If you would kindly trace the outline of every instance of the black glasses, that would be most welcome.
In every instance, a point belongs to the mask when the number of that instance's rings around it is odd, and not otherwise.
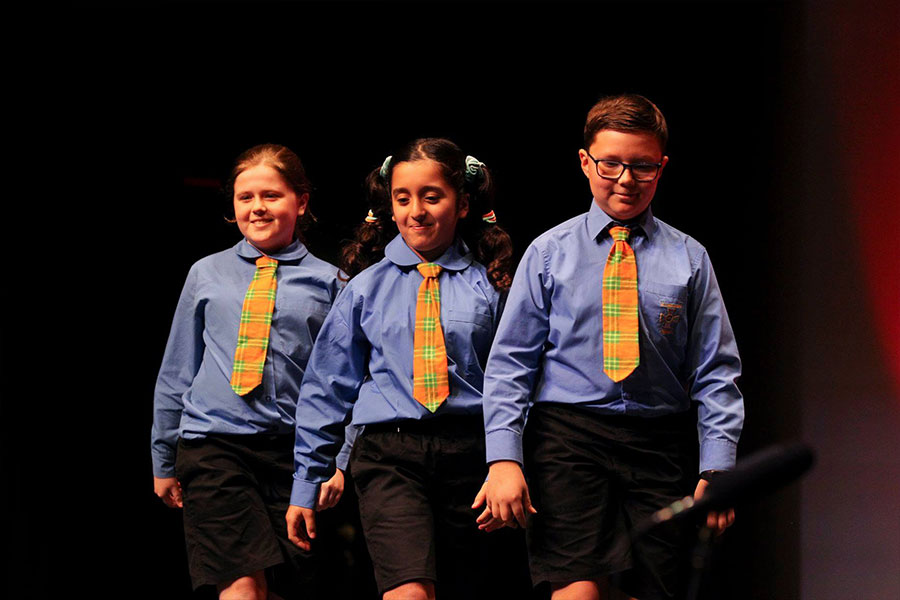
[[[586,154],[595,164],[597,171],[599,177],[610,180],[618,180],[622,175],[626,169],[630,169],[633,179],[638,182],[650,182],[656,179],[663,162],[655,163],[638,163],[630,164],[608,159],[596,159],[590,153],[585,150]]]

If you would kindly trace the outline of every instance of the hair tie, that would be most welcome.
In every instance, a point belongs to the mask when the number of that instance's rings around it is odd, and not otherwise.
[[[391,163],[392,155],[388,155],[385,159],[381,167],[379,172],[380,176],[385,183],[389,185],[388,175],[390,168]]]
[[[483,178],[483,167],[486,165],[471,155],[467,155],[465,161],[466,168],[465,171],[465,180],[468,182],[475,182],[482,178]]]
[[[365,222],[368,223],[374,223],[378,221],[377,217],[373,214],[372,210],[371,209],[367,211],[369,212],[365,218]]]
[[[481,216],[483,221],[488,223],[492,223],[492,224],[497,222],[496,216],[493,210],[492,210],[485,214]]]

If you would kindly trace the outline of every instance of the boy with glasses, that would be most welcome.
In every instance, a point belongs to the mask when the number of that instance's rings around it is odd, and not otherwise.
[[[661,528],[631,543],[630,532],[658,510],[687,495],[700,498],[714,472],[733,468],[743,419],[743,399],[736,385],[741,361],[708,254],[697,241],[653,217],[649,206],[666,163],[667,125],[658,108],[643,96],[624,95],[602,98],[588,113],[580,159],[594,197],[589,211],[546,232],[529,246],[518,268],[487,365],[484,394],[487,453],[491,476],[475,503],[488,505],[478,519],[483,529],[527,524],[533,583],[549,582],[554,600],[599,598],[607,596],[610,577],[621,590],[642,600],[684,596],[691,539],[684,528]],[[706,525],[721,533],[734,519],[733,511],[708,516]]]

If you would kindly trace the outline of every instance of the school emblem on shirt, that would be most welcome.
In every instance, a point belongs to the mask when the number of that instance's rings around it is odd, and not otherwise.
[[[681,316],[680,312],[683,305],[680,303],[674,303],[660,302],[660,306],[661,310],[658,319],[658,323],[659,331],[664,335],[670,335],[679,321]]]

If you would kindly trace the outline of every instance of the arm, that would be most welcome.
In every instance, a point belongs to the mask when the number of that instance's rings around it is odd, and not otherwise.
[[[315,535],[315,510],[320,498],[320,485],[331,477],[332,465],[344,440],[345,424],[365,377],[369,352],[368,343],[358,326],[350,325],[355,322],[351,291],[345,289],[325,321],[314,346],[301,388],[296,412],[295,465],[294,480],[288,516],[288,537],[303,549]],[[300,530],[301,519],[305,526],[307,539]],[[334,489],[332,484],[326,493],[330,498]]]
[[[484,404],[487,457],[490,467],[489,477],[475,501],[473,508],[486,504],[485,510],[477,519],[481,528],[489,531],[497,528],[499,523],[506,525],[518,524],[524,527],[526,514],[537,512],[531,504],[522,469],[523,455],[521,438],[527,411],[549,331],[549,315],[552,280],[548,275],[546,261],[542,253],[533,244],[527,250],[518,268],[504,308],[505,318],[501,319],[488,362],[485,377]]]
[[[154,393],[153,424],[151,432],[151,450],[156,493],[171,506],[175,501],[175,451],[183,407],[183,396],[190,387],[199,368],[204,352],[203,332],[204,324],[202,309],[196,305],[197,269],[195,264],[189,273],[177,305]],[[173,480],[166,484],[159,483],[160,480]],[[180,486],[178,496],[180,504]]]
[[[335,506],[338,502],[343,494],[345,482],[344,473],[348,467],[350,453],[354,444],[360,428],[351,423],[346,426],[344,443],[335,460],[336,466],[334,475],[326,482],[321,485],[318,501],[318,510],[323,510]]]
[[[736,384],[742,369],[733,333],[712,266],[707,255],[704,251],[698,258],[691,285],[689,346],[687,355],[691,397],[698,403],[698,429],[700,440],[700,471],[733,469],[736,458],[736,449],[743,422],[743,398]],[[720,533],[734,521],[734,510],[728,510],[721,513],[709,513],[706,525]],[[700,479],[693,497],[698,500],[705,492],[708,482]]]

